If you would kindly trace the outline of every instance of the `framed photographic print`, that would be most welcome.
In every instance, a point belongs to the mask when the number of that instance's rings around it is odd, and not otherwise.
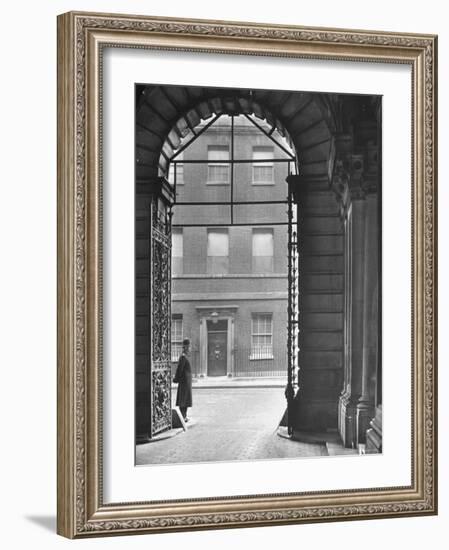
[[[106,535],[434,514],[437,510],[436,357],[436,36],[71,12],[58,17],[58,533],[71,538]]]

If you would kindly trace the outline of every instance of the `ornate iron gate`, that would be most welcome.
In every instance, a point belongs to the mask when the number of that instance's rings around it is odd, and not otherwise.
[[[295,212],[295,204],[293,188],[293,178],[287,177],[288,189],[288,208],[287,212],[288,216],[288,322],[287,343],[288,365],[288,376],[286,392],[287,406],[287,418],[288,432],[291,436],[293,432],[293,402],[295,395],[295,385],[297,385],[296,375],[298,350],[297,343],[297,338],[299,325],[298,314],[298,253],[297,222]]]
[[[150,290],[150,358],[151,410],[150,437],[171,428],[172,422],[171,387],[171,340],[170,336],[171,326],[171,215],[172,200],[165,181],[162,181],[159,194],[154,195],[150,204]]]

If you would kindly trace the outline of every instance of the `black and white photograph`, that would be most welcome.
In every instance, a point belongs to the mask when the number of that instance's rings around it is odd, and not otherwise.
[[[440,550],[449,536],[449,438],[444,436],[449,410],[449,307],[449,257],[445,235],[449,234],[449,167],[444,154],[449,144],[449,32],[446,4],[438,1],[398,3],[380,0],[366,9],[359,1],[277,2],[208,1],[70,0],[31,2],[4,3],[2,35],[2,211],[1,330],[2,400],[2,548],[27,550],[108,549],[139,550],[158,545],[167,550],[274,550],[280,545],[343,550],[355,542],[365,550],[387,550],[397,539],[405,550]]]
[[[140,83],[135,86],[135,465],[292,459],[382,453],[381,252],[381,205],[382,97],[378,95],[347,94],[258,89],[217,88]]]

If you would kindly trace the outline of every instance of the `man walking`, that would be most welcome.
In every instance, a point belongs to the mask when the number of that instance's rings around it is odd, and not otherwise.
[[[187,412],[187,408],[192,406],[192,375],[191,366],[188,357],[190,350],[190,339],[184,339],[182,344],[183,346],[181,355],[179,358],[176,372],[173,381],[178,384],[176,403],[180,410],[185,422],[188,422]]]

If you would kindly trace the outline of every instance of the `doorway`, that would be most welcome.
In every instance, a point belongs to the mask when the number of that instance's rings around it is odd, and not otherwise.
[[[228,320],[211,321],[207,320],[207,376],[226,376],[227,371]]]

